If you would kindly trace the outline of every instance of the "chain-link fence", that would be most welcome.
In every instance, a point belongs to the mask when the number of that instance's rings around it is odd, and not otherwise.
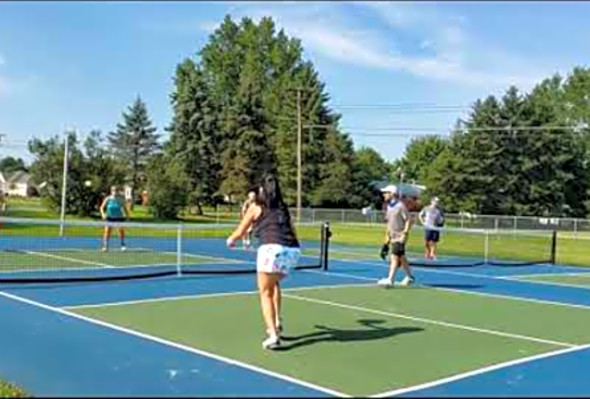
[[[590,238],[590,220],[586,219],[540,217],[497,215],[475,215],[464,213],[462,214],[445,214],[445,226],[452,227],[470,229],[501,230],[556,230],[564,233],[573,238]],[[384,222],[384,211],[372,209],[334,209],[312,208],[302,208],[299,221],[303,223],[318,223],[324,221],[328,221],[332,223],[353,224],[379,224]],[[217,211],[216,218],[219,222],[237,221],[240,217],[239,211],[231,210]],[[297,208],[290,208],[291,215],[295,218],[297,214]]]

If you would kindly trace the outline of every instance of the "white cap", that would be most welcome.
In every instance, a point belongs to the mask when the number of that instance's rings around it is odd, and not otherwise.
[[[382,191],[380,192],[395,194],[399,194],[399,191],[397,186],[393,185],[389,185],[380,190]]]
[[[438,204],[440,202],[439,198],[435,196],[435,197],[432,198],[432,203],[434,203]]]

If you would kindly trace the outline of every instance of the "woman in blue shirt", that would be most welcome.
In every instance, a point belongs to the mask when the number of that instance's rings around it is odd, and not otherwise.
[[[105,198],[100,208],[102,218],[107,221],[116,223],[125,221],[127,219],[128,215],[127,209],[123,200],[119,193],[118,186],[111,186],[111,194]],[[102,252],[107,251],[111,233],[112,227],[111,225],[106,225],[104,231]],[[121,250],[126,251],[125,238],[125,231],[123,227],[119,227],[118,232],[121,244]]]

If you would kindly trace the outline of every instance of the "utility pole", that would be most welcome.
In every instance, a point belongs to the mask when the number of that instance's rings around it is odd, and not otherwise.
[[[65,132],[64,156],[63,165],[62,196],[61,199],[60,231],[60,237],[63,237],[64,233],[65,213],[66,204],[67,180],[68,167],[69,149],[69,137],[67,129]]]
[[[301,207],[302,173],[301,169],[302,167],[302,142],[301,144],[302,136],[302,127],[301,104],[301,90],[299,87],[297,90],[297,221],[300,222],[301,218]]]

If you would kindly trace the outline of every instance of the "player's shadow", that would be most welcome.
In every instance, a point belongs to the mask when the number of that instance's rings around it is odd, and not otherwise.
[[[412,333],[423,331],[423,328],[413,327],[402,327],[388,328],[380,326],[386,321],[371,319],[362,319],[357,322],[368,328],[354,329],[340,329],[319,325],[315,325],[316,332],[297,336],[282,336],[283,343],[279,350],[290,350],[323,342],[350,342],[367,341],[385,339],[401,334]]]

